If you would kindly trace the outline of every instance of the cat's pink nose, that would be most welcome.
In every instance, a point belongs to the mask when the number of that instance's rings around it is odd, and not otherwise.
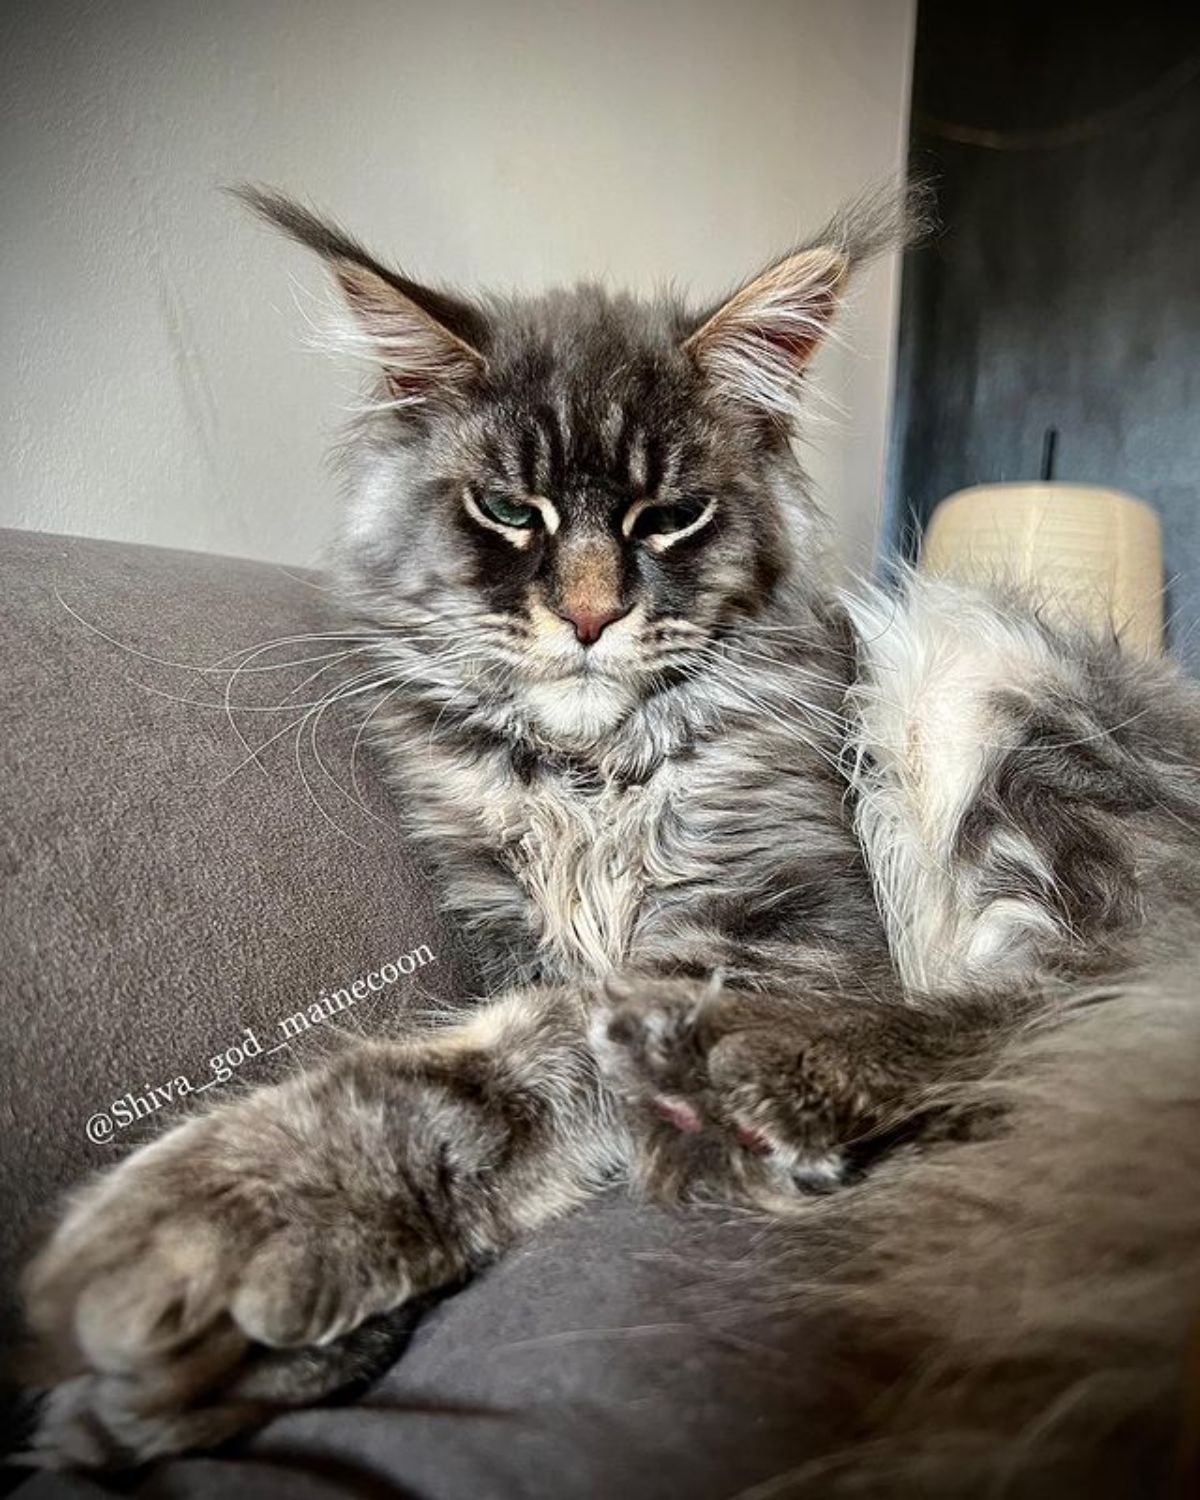
[[[584,608],[560,608],[557,612],[565,620],[573,626],[577,638],[583,646],[594,644],[609,625],[622,618],[629,612],[627,608],[618,608],[606,610],[591,610]]]

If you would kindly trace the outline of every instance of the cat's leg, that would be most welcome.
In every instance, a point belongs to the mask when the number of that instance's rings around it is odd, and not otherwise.
[[[325,1348],[372,1317],[464,1276],[528,1229],[575,1206],[599,1185],[620,1159],[624,1141],[586,1042],[582,1002],[568,993],[546,990],[505,996],[466,1023],[407,1042],[357,1046],[312,1070],[183,1123],[81,1191],[25,1277],[28,1317],[54,1385],[40,1444],[49,1460],[133,1462],[160,1453],[217,1442],[260,1420],[287,1388],[287,1360],[263,1362],[262,1351]],[[319,1360],[291,1363],[301,1400],[329,1379]]]

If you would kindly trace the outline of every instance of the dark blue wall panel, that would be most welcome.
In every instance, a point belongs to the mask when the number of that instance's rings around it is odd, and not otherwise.
[[[915,61],[912,154],[913,168],[934,178],[943,230],[906,259],[890,505],[894,544],[908,550],[938,499],[968,484],[1038,478],[1047,428],[1057,430],[1056,477],[1123,488],[1154,503],[1164,521],[1174,646],[1200,667],[1200,5],[974,5],[958,0],[921,0]]]

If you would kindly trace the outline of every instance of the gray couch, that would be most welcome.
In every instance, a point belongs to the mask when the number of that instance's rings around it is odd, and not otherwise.
[[[314,1028],[268,1056],[283,1020],[328,988],[411,952],[425,960],[389,991],[343,1017],[347,1026],[375,1035],[471,986],[470,959],[399,834],[395,809],[360,752],[354,789],[348,767],[361,708],[325,714],[314,746],[285,731],[253,762],[239,739],[265,741],[299,715],[274,709],[316,701],[332,663],[278,666],[340,647],[299,641],[248,662],[231,695],[246,706],[229,721],[222,700],[226,674],[194,670],[261,642],[334,628],[321,588],[276,567],[161,550],[0,531],[2,925],[0,955],[3,1142],[0,1169],[6,1343],[15,1340],[14,1271],[60,1192],[182,1115],[177,1078],[228,1090],[259,1083],[336,1043]],[[233,1452],[175,1460],[111,1483],[136,1496],[338,1497],[732,1498],[838,1440],[819,1377],[828,1360],[819,1332],[758,1311],[743,1254],[758,1229],[723,1211],[673,1213],[632,1204],[615,1194],[538,1236],[427,1314],[391,1373],[356,1402],[287,1415]],[[9,1478],[21,1500],[108,1494],[107,1482],[47,1473]]]

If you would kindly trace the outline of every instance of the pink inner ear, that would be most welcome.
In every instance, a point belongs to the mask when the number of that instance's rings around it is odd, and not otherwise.
[[[781,350],[797,365],[802,366],[808,361],[821,341],[821,335],[815,332],[806,332],[774,324],[767,317],[754,330],[763,341]],[[807,301],[804,308],[805,321],[813,328],[824,330],[832,320],[836,310],[836,298],[828,292],[821,292]]]
[[[838,307],[840,293],[849,269],[845,256],[830,246],[795,253],[747,284],[684,343],[717,390],[735,402],[790,425],[796,416],[805,369],[821,345]]]
[[[765,325],[756,330],[757,335],[765,342],[781,350],[798,365],[806,362],[814,348],[816,341],[813,337],[790,333],[784,330]]]
[[[366,266],[348,263],[336,267],[336,277],[364,341],[364,351],[377,358],[382,367],[389,396],[396,405],[418,404],[434,393],[435,389],[463,383],[484,368],[482,356],[417,303]]]
[[[409,401],[422,394],[429,384],[429,378],[390,368],[385,371],[385,383],[390,394],[396,401]]]

